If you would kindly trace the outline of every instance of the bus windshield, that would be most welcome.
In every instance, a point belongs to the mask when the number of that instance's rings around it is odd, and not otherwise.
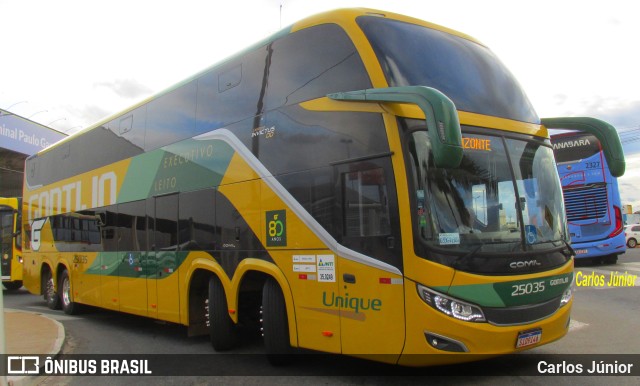
[[[390,86],[426,86],[435,88],[447,95],[455,104],[458,110],[506,118],[526,122],[539,123],[539,119],[526,95],[512,74],[489,49],[472,41],[441,31],[399,21],[371,16],[361,16],[357,20],[370,42]]]
[[[408,149],[408,169],[415,188],[414,196],[416,224],[420,239],[433,247],[458,252],[476,251],[493,253],[523,251],[549,247],[548,242],[563,246],[566,237],[564,209],[561,190],[551,148],[540,141],[505,138],[497,136],[463,133],[464,156],[460,168],[450,169],[434,168],[427,131],[420,130],[411,132],[407,141]]]
[[[12,209],[8,210],[0,210],[0,238],[2,241],[2,250],[3,256],[5,253],[5,249],[10,250],[13,240],[14,217],[14,213]]]

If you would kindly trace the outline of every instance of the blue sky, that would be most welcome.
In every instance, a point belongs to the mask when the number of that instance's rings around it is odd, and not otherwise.
[[[43,1],[33,0],[0,0],[0,13],[3,38],[0,62],[0,107],[62,131],[75,132],[166,88],[307,16],[330,9],[361,6],[405,14],[452,28],[473,36],[489,46],[520,81],[540,116],[591,116],[605,120],[617,127],[623,141],[628,163],[627,173],[620,180],[623,202],[640,209],[640,190],[637,183],[640,172],[640,79],[637,72],[640,55],[638,48],[640,3],[626,0],[595,1],[591,0],[542,0],[527,3],[504,0],[391,1],[371,0],[325,0],[321,2],[308,0],[238,0],[231,2],[188,0],[175,1],[155,0],[114,0],[102,3],[74,0]]]

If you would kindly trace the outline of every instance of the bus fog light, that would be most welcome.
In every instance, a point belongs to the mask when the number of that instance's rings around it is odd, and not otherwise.
[[[463,321],[478,322],[485,322],[486,320],[482,311],[479,307],[444,295],[419,284],[417,286],[418,292],[423,301],[435,309],[447,315]]]

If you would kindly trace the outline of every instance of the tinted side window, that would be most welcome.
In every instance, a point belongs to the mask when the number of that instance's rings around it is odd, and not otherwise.
[[[341,220],[339,232],[342,236],[339,240],[344,246],[390,264],[402,270],[402,259],[400,225],[398,210],[397,198],[390,156],[352,162],[336,165],[336,172],[340,177],[340,182],[337,193],[341,198],[338,203]]]
[[[178,194],[162,196],[155,198],[155,251],[173,251],[177,249],[178,243],[177,232]]]
[[[305,110],[299,106],[288,106],[267,114],[264,125],[268,130],[256,132],[253,140],[259,140],[258,154],[254,153],[273,175],[277,175],[297,171],[325,167],[335,162],[341,162],[349,159],[369,156],[388,152],[389,148],[385,128],[380,113],[330,112],[317,112]]]
[[[215,192],[214,188],[186,193],[181,193],[179,200],[179,241],[181,250],[204,250],[208,251],[216,249],[216,242],[217,240],[215,222]]]
[[[349,237],[358,236],[380,236],[390,234],[389,198],[383,168],[376,168],[344,173],[342,179],[344,190],[344,202],[345,236]]]
[[[263,250],[262,244],[240,213],[229,200],[226,196],[216,191],[216,228],[220,233],[220,244],[218,249],[225,250],[241,250],[250,251]],[[239,189],[254,189],[255,185],[250,182],[245,184]]]
[[[99,228],[101,232],[102,242],[102,251],[109,252],[117,252],[118,244],[116,228],[117,230],[117,209],[116,205],[110,206],[98,209],[94,212],[98,219],[99,223]]]
[[[143,149],[117,134],[119,118],[108,123],[82,134],[68,142],[58,146],[35,158],[30,163],[37,161],[37,168],[33,168],[29,173],[33,172],[33,179],[29,174],[29,183],[45,185],[89,171],[142,153]],[[114,127],[113,132],[109,127]]]
[[[93,211],[85,211],[81,212],[56,215],[49,218],[50,223],[57,250],[61,252],[75,252],[98,251],[102,250],[101,234],[99,225],[100,221]]]
[[[273,133],[259,134],[259,159],[278,180],[305,208],[324,228],[338,240],[342,238],[341,227],[341,215],[337,201],[341,194],[338,188],[342,182],[332,165],[345,163],[349,160],[390,153],[385,128],[380,113],[329,112],[316,112],[305,110],[298,106],[288,106],[267,114],[268,127],[274,127]]]
[[[336,222],[340,221],[338,210],[336,203],[336,184],[339,182],[335,180],[332,166],[323,168],[314,169],[297,173],[282,175],[278,180],[288,191],[312,216],[317,222],[335,238],[338,240],[342,237],[337,233]]]
[[[146,250],[146,218],[145,214],[146,208],[146,201],[137,201],[118,205],[117,227],[118,247],[118,251],[137,251]]]
[[[146,115],[147,106],[142,106],[116,119],[118,121],[117,134],[141,150],[143,150],[145,146]]]
[[[196,103],[196,93],[197,85],[196,81],[193,81],[157,98],[147,105],[147,119],[146,124],[145,147],[146,151],[158,148],[193,136],[196,131],[195,117]]]
[[[266,58],[270,46],[264,46],[244,55],[239,59],[235,59],[224,65],[205,74],[198,79],[197,112],[196,116],[197,120],[196,129],[197,133],[203,133],[260,114],[263,110],[260,100],[262,91],[266,86],[266,75],[265,68],[268,64]]]
[[[285,105],[289,105],[324,96],[329,93],[362,89],[371,87],[370,81],[360,57],[353,44],[342,28],[334,24],[324,24],[295,32],[278,40],[273,43],[273,53],[270,60],[268,89],[267,94],[266,111]]]
[[[94,211],[89,210],[78,212],[77,215],[79,220],[80,234],[80,238],[82,242],[98,248],[98,250],[101,250],[102,239],[101,230],[102,224],[100,216]]]

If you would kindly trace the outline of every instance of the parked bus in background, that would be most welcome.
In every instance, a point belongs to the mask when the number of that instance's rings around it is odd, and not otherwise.
[[[600,141],[592,134],[574,131],[551,136],[557,166],[561,181],[567,218],[572,245],[576,254],[576,259],[613,264],[617,262],[618,256],[626,251],[621,201],[617,179],[610,172],[607,161],[603,154]]]
[[[311,17],[145,101],[103,121],[29,158],[26,163],[24,227],[28,236],[24,283],[32,293],[44,295],[50,307],[74,313],[82,303],[183,324],[194,334],[209,333],[215,350],[233,349],[239,326],[262,328],[266,354],[274,364],[288,357],[292,347],[357,356],[402,365],[425,365],[478,359],[475,354],[505,354],[556,341],[568,332],[572,300],[573,258],[568,238],[562,192],[545,124],[576,125],[574,118],[540,120],[515,79],[488,48],[467,35],[409,17],[378,11],[360,9],[335,11]],[[624,160],[614,159],[621,144],[610,126],[595,124],[593,134],[610,140],[606,150],[617,174],[624,172]]]
[[[0,219],[1,265],[2,283],[6,289],[11,290],[19,289],[22,285],[23,268],[22,265],[22,247],[21,242],[22,238],[21,231],[21,204],[22,200],[19,198],[4,198],[0,197]]]

